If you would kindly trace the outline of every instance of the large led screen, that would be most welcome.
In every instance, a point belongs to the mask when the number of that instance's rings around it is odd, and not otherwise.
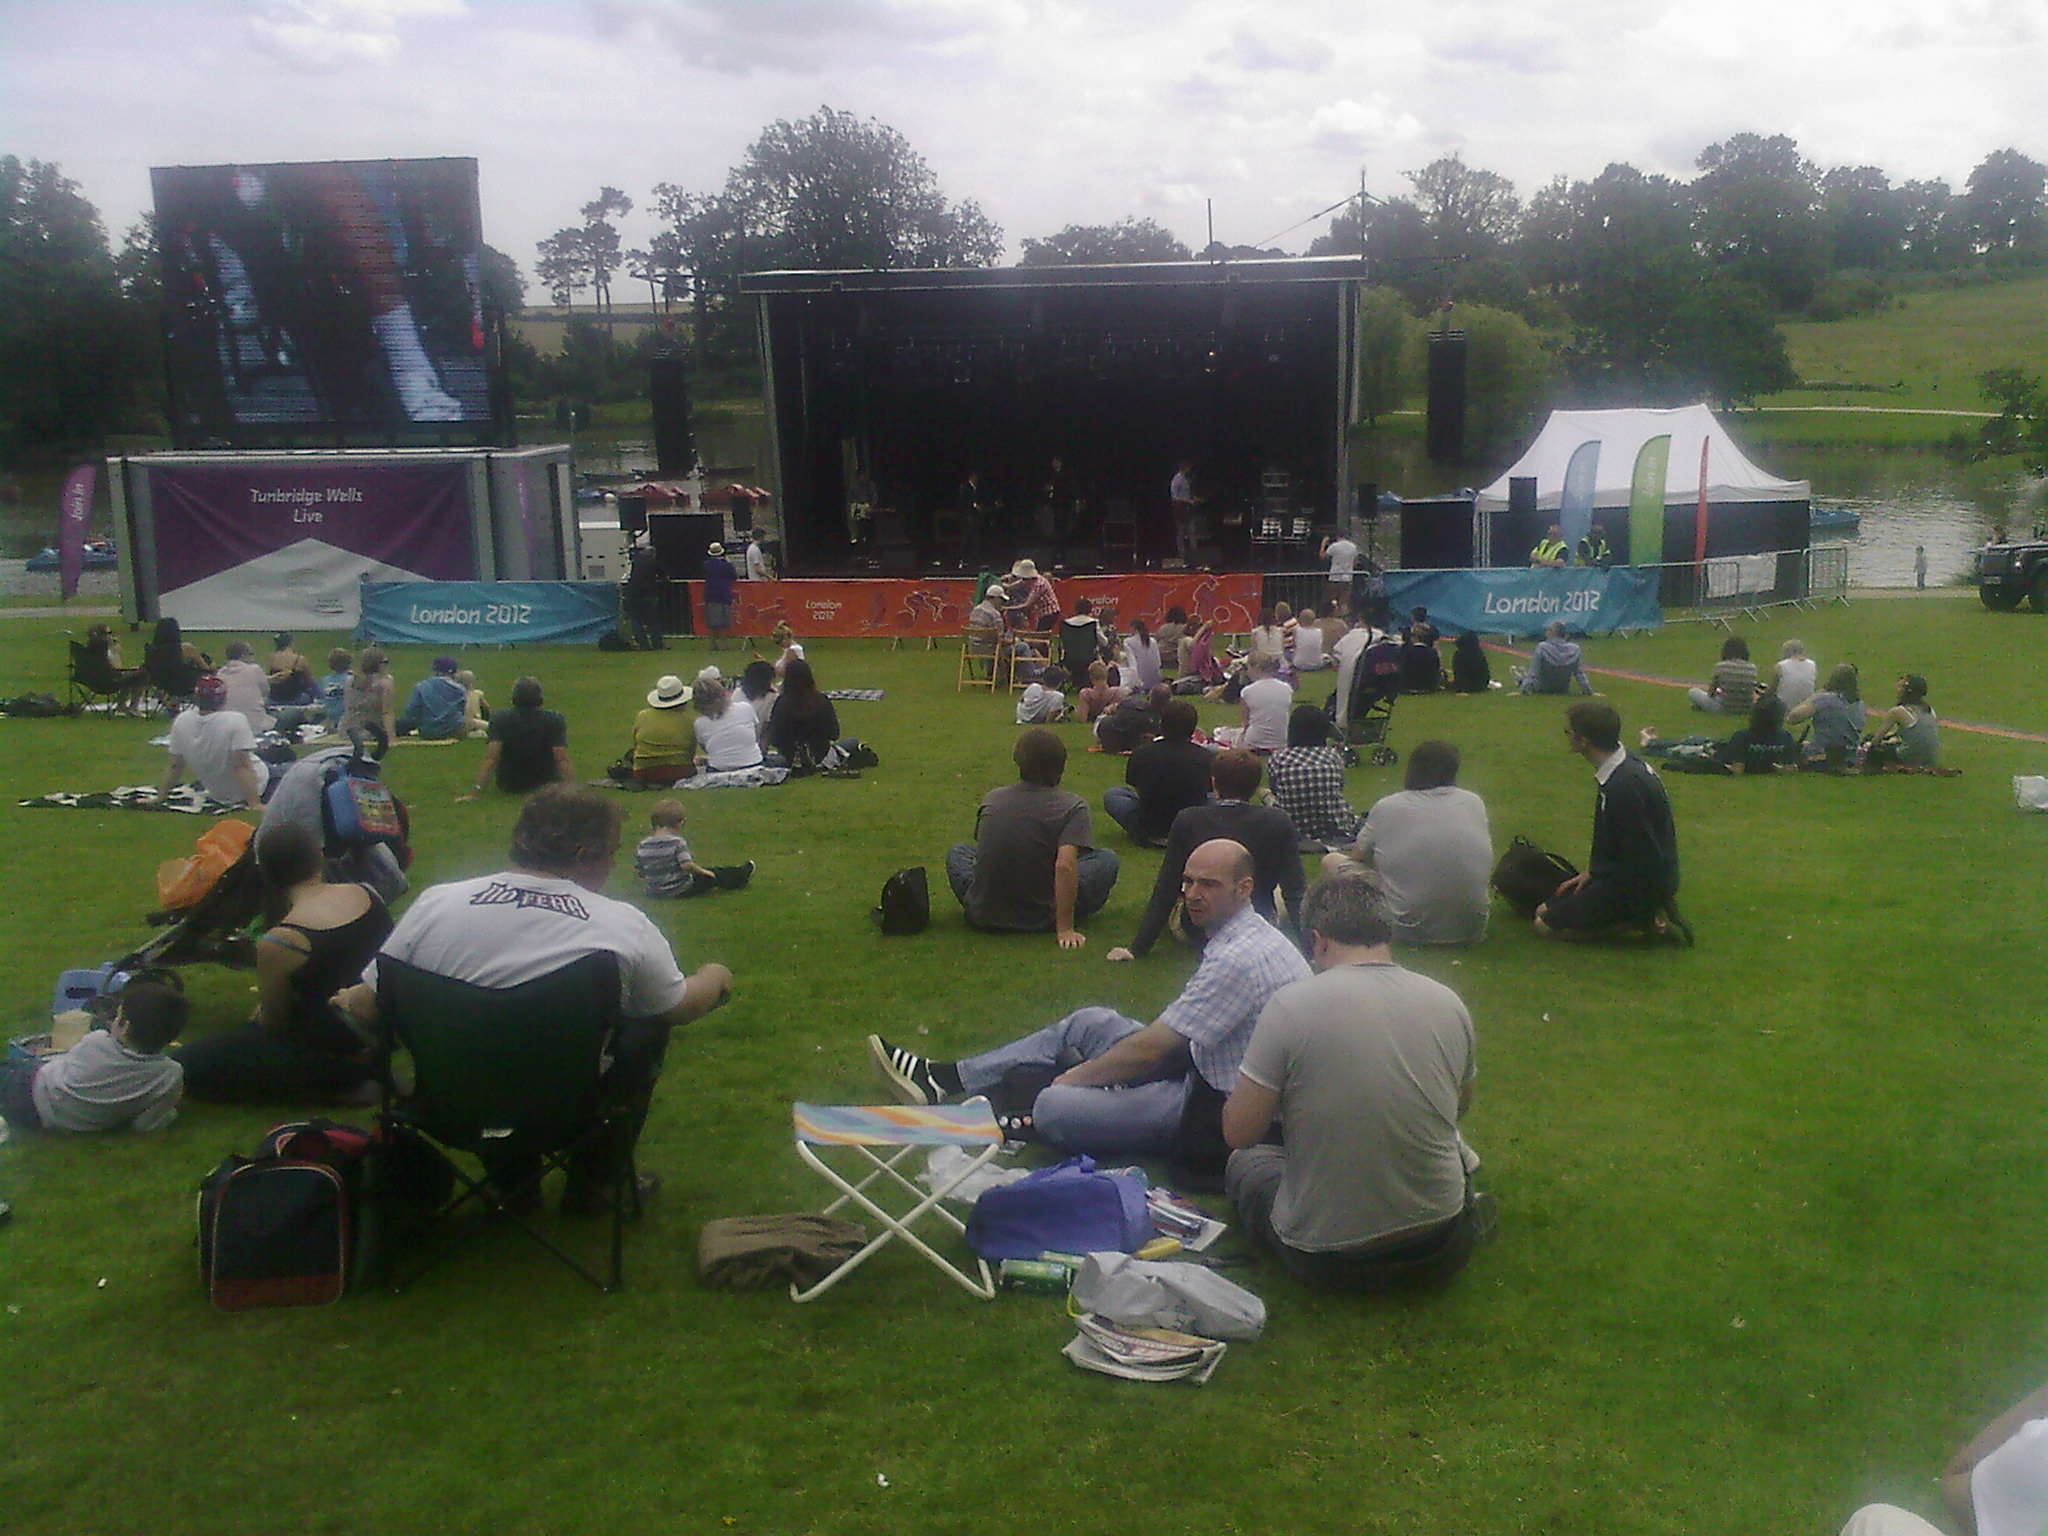
[[[477,164],[472,158],[159,168],[152,173],[165,294],[165,330],[174,438],[180,448],[267,446],[395,446],[488,441],[492,423],[480,278],[481,247]]]

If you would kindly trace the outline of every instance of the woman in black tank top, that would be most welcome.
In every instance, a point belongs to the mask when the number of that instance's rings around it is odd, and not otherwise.
[[[319,843],[305,828],[283,824],[265,830],[257,840],[257,860],[269,891],[286,909],[285,916],[258,943],[258,1007],[248,1023],[192,1040],[181,1050],[187,1092],[197,1099],[258,1102],[372,1103],[377,1094],[369,1063],[369,1042],[333,1011],[330,1000],[336,992],[357,982],[393,925],[381,900],[365,886],[328,884],[323,878]]]

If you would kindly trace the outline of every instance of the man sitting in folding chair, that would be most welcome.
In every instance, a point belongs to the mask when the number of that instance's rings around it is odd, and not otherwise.
[[[726,1001],[732,980],[727,967],[711,962],[684,976],[664,935],[642,911],[600,894],[620,846],[620,811],[615,798],[586,786],[555,784],[536,791],[526,802],[512,834],[508,871],[431,887],[419,893],[379,952],[420,971],[477,987],[511,989],[548,977],[591,954],[613,956],[618,974],[620,1025],[608,1048],[607,1086],[633,1109],[616,1123],[613,1136],[584,1142],[570,1159],[560,1208],[568,1215],[599,1215],[613,1210],[611,1191],[620,1160],[631,1158],[672,1027],[694,1021]],[[337,1005],[366,1026],[378,1020],[378,980],[374,962],[362,984],[338,994]],[[493,1185],[510,1191],[531,1180],[536,1158],[529,1152],[484,1158]],[[643,1174],[628,1193],[632,1208],[658,1188],[658,1178]],[[537,1203],[538,1189],[520,1203]]]

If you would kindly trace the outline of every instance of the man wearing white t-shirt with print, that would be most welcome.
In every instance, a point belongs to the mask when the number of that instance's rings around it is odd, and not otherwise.
[[[637,1110],[608,1144],[587,1143],[571,1158],[561,1209],[574,1216],[609,1210],[609,1189],[618,1158],[631,1156],[672,1027],[696,1020],[728,1000],[732,977],[725,966],[710,962],[685,977],[664,934],[639,909],[601,894],[620,847],[620,811],[614,799],[585,785],[547,785],[528,798],[512,833],[509,870],[428,888],[414,900],[379,953],[456,981],[503,989],[540,978],[593,953],[611,953],[618,961],[623,1021],[609,1048],[608,1079]],[[362,983],[339,994],[335,1004],[361,1023],[377,1017],[375,962]],[[492,1171],[501,1185],[517,1185],[521,1170],[506,1162]],[[658,1178],[642,1175],[636,1195],[644,1199],[658,1187]]]
[[[195,707],[179,713],[169,732],[169,760],[158,791],[165,796],[178,787],[188,771],[197,777],[207,794],[216,801],[235,806],[260,804],[266,775],[255,759],[256,740],[249,721],[241,712],[225,708],[227,688],[215,674],[201,676],[194,690]]]

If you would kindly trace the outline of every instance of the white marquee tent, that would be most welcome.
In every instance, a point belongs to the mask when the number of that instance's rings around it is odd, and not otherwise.
[[[1506,509],[1511,478],[1535,477],[1538,511],[1557,511],[1566,469],[1575,452],[1588,441],[1600,442],[1593,506],[1596,510],[1626,508],[1637,454],[1645,442],[1668,433],[1671,439],[1665,486],[1666,506],[1695,504],[1699,496],[1701,445],[1707,444],[1707,488],[1709,505],[1808,501],[1811,483],[1774,478],[1753,464],[1734,444],[1706,404],[1664,410],[1632,409],[1553,412],[1538,436],[1512,468],[1478,492],[1476,510],[1481,513]]]

